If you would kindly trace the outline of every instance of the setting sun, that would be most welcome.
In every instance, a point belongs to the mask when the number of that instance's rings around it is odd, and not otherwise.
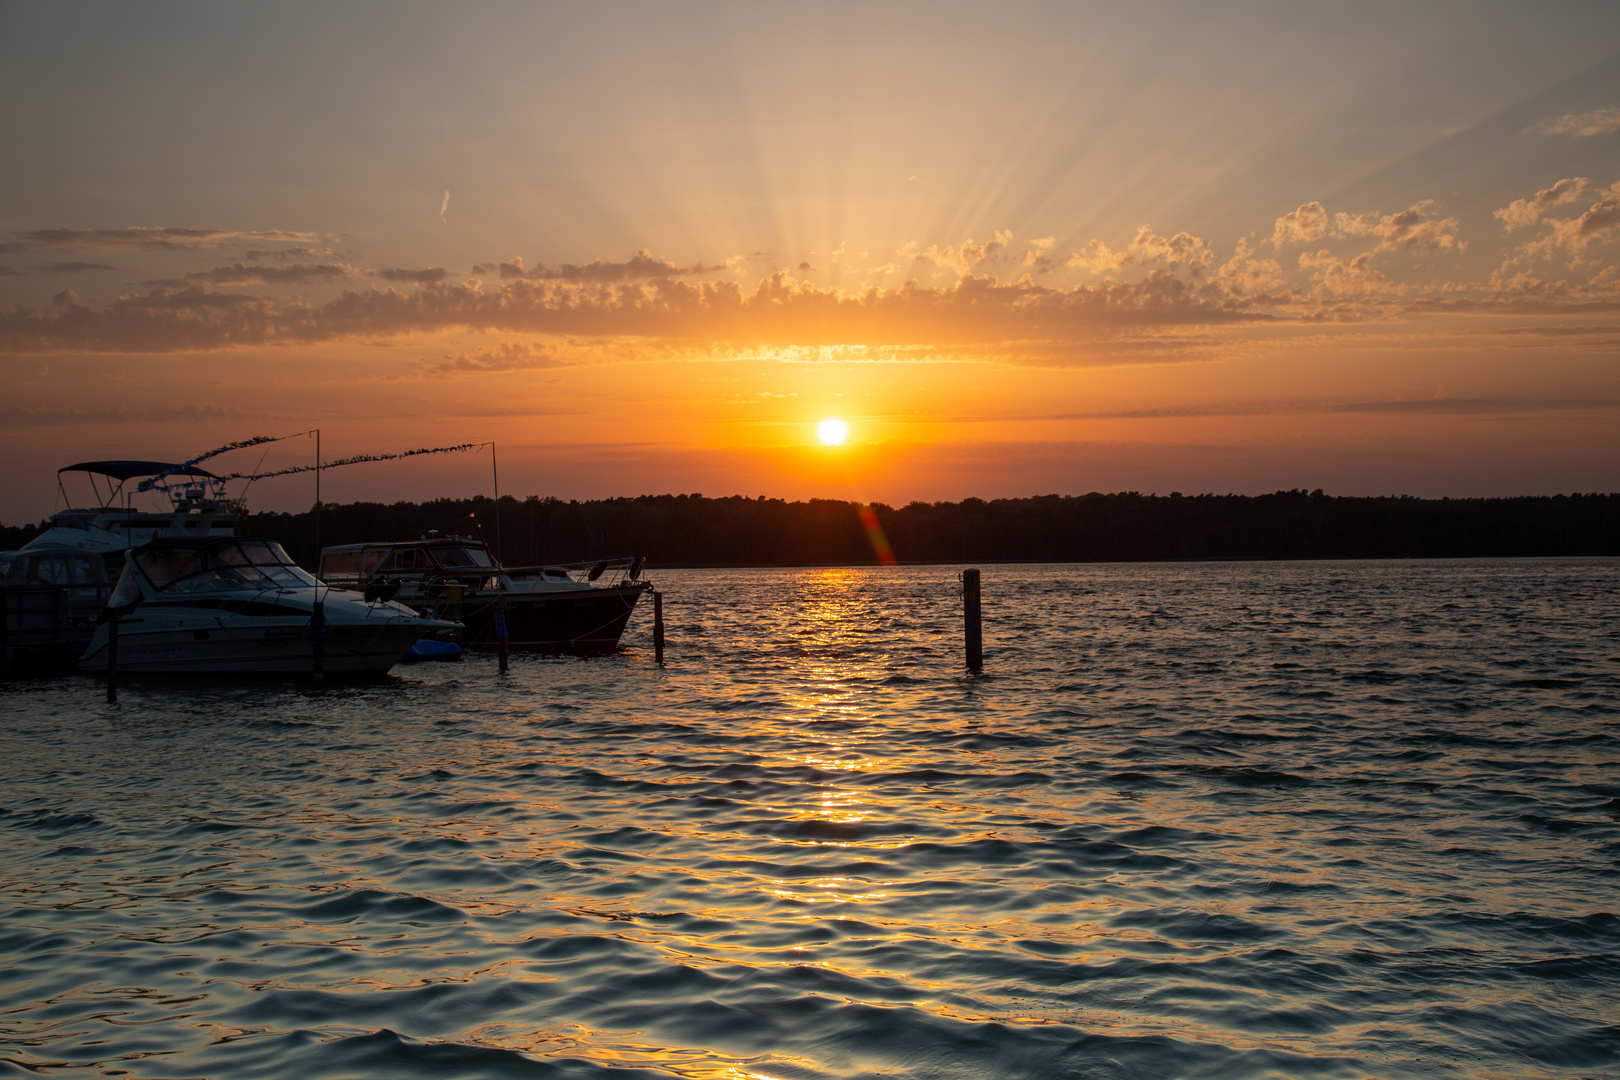
[[[822,443],[829,446],[842,445],[847,440],[849,432],[848,424],[838,418],[827,418],[820,423],[817,428],[817,435]]]

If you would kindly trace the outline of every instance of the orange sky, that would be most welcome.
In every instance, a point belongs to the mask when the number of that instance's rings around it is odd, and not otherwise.
[[[1620,489],[1620,10],[1607,3],[1531,7],[1328,5],[1030,5],[999,7],[829,5],[791,14],[729,5],[287,7],[274,13],[163,3],[138,10],[0,7],[0,139],[0,356],[7,378],[0,442],[14,463],[0,497],[0,522],[39,518],[54,506],[56,467],[95,457],[187,458],[234,439],[320,428],[327,457],[497,440],[505,492],[582,498],[668,491],[903,501],[1126,489],[1479,495]],[[327,474],[327,499],[413,499],[488,491],[488,455],[356,467]],[[287,478],[250,493],[262,509],[307,506],[308,481]],[[827,415],[849,421],[851,442],[823,448],[813,429]],[[300,439],[274,445],[263,467],[298,464],[311,450]],[[219,461],[251,471],[263,450]]]

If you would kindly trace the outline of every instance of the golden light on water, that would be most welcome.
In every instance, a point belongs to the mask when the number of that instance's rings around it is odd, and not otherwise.
[[[831,417],[822,421],[817,428],[817,436],[824,445],[831,446],[843,445],[847,440],[849,433],[849,427],[841,418]]]

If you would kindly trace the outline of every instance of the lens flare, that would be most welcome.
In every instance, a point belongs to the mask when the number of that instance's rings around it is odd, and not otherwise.
[[[820,423],[817,428],[817,436],[824,445],[835,446],[844,444],[848,438],[849,432],[848,425],[842,420],[838,418],[827,418]]]

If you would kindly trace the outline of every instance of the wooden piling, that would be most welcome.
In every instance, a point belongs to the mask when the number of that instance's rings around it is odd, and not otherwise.
[[[118,614],[109,614],[108,621],[106,691],[108,704],[115,704],[117,700],[118,625]]]
[[[661,665],[664,661],[664,645],[665,647],[662,595],[659,591],[653,589],[652,593],[654,608],[654,625],[653,634],[655,654],[655,662]]]
[[[981,579],[979,569],[967,569],[962,572],[962,592],[964,604],[965,656],[966,666],[973,671],[982,669]]]
[[[498,646],[499,670],[500,674],[507,674],[509,670],[509,655],[508,634],[506,617],[507,605],[507,596],[503,593],[497,599],[494,623]]]

